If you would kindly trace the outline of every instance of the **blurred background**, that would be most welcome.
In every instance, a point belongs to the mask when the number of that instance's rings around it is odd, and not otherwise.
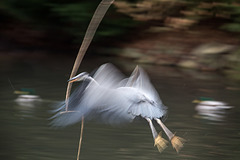
[[[81,155],[82,159],[158,159],[239,159],[240,151],[239,101],[240,89],[240,2],[236,0],[122,0],[116,0],[109,10],[101,23],[80,67],[79,72],[84,71],[90,72],[106,62],[110,62],[118,66],[124,74],[129,75],[136,65],[140,65],[145,69],[164,102],[169,108],[169,114],[165,124],[180,136],[188,140],[180,154],[176,154],[170,146],[160,155],[154,146],[147,123],[141,120],[129,125],[118,127],[108,126],[89,121],[85,126],[83,146]],[[0,155],[1,159],[75,159],[77,151],[80,124],[60,129],[51,128],[49,118],[53,115],[48,111],[60,101],[64,100],[67,83],[77,53],[88,25],[94,12],[101,0],[95,0],[0,0],[0,71],[1,75],[0,82],[1,87],[0,94],[1,146]]]

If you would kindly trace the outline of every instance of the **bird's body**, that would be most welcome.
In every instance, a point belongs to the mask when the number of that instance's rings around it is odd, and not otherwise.
[[[150,119],[163,117],[166,113],[166,107],[162,103],[157,93],[153,88],[148,79],[146,79],[147,76],[141,68],[138,68],[139,75],[136,77],[124,78],[121,74],[113,65],[109,64],[105,64],[100,67],[91,79],[89,76],[84,80],[86,84],[81,84],[70,97],[68,105],[69,111],[76,111],[69,114],[63,115],[60,114],[65,110],[65,103],[63,104],[62,109],[59,113],[59,116],[53,121],[55,125],[67,125],[75,123],[81,120],[82,116],[88,119],[93,119],[96,117],[104,122],[112,124],[117,123],[131,122],[136,116],[140,116],[144,118],[150,118]],[[141,81],[141,84],[136,84],[137,81],[133,82],[133,78],[136,78],[136,80]],[[150,89],[145,87],[147,86],[153,89],[149,91]]]
[[[112,64],[104,64],[94,73],[93,78],[86,73],[83,73],[71,79],[70,81],[83,81],[79,88],[76,89],[67,102],[68,106],[66,111],[66,102],[60,108],[55,111],[59,112],[54,116],[53,125],[58,126],[64,126],[76,123],[81,120],[83,116],[87,119],[95,119],[112,124],[117,124],[127,122],[131,122],[135,117],[140,116],[148,121],[150,126],[156,143],[156,138],[160,139],[151,121],[154,120],[159,120],[158,123],[161,123],[160,118],[167,114],[167,107],[165,107],[160,99],[158,94],[150,82],[144,71],[140,67],[136,67],[132,74],[129,78],[125,78]],[[160,141],[156,144],[159,150],[164,150],[166,143],[161,137],[163,144],[159,149]],[[175,136],[172,133],[169,139],[171,139]]]

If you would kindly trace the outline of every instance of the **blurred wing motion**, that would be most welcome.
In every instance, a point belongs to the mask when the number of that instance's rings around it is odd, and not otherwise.
[[[166,112],[166,107],[162,103],[156,91],[151,84],[147,76],[141,68],[137,67],[129,78],[124,79],[122,73],[111,64],[105,64],[100,66],[91,79],[85,79],[69,98],[69,107],[67,113],[65,110],[65,103],[62,103],[62,106],[56,110],[57,114],[53,117],[54,119],[52,124],[56,126],[64,126],[68,125],[73,124],[81,120],[83,115],[86,119],[97,119],[107,123],[113,124],[117,123],[130,122],[137,116],[147,117],[151,119],[154,118],[161,118]]]
[[[115,89],[119,87],[120,83],[125,77],[115,66],[109,63],[102,65],[98,68],[98,69],[93,76],[93,79],[101,86],[105,88],[111,89]]]
[[[156,130],[153,125],[152,120],[156,120],[168,137],[176,151],[179,152],[185,141],[183,138],[176,136],[165,126],[161,120],[162,117],[166,115],[167,111],[167,107],[165,107],[160,99],[158,94],[150,82],[148,77],[141,67],[137,66],[129,78],[125,78],[112,64],[104,64],[98,69],[92,77],[85,72],[81,73],[69,80],[70,82],[77,81],[81,81],[80,85],[69,98],[68,106],[68,110],[66,110],[66,104],[62,103],[60,108],[56,109],[55,112],[57,112],[53,117],[52,125],[57,126],[65,126],[76,123],[81,120],[83,116],[87,119],[95,119],[106,123],[117,124],[127,122],[131,122],[136,116],[140,116],[148,121],[154,140],[154,144],[161,153],[167,146],[168,141],[164,139],[161,134],[157,134]]]
[[[135,89],[139,92],[143,94],[145,100],[141,99],[140,101],[134,101],[137,102],[132,104],[130,109],[129,109],[132,113],[133,114],[137,116],[139,115],[145,118],[147,118],[146,117],[151,119],[156,118],[160,118],[166,115],[167,109],[167,108],[162,102],[160,99],[158,94],[154,87],[152,85],[147,75],[142,68],[137,66],[134,70],[130,77],[127,80],[125,87],[130,87]],[[152,105],[147,105],[146,103],[150,103]]]

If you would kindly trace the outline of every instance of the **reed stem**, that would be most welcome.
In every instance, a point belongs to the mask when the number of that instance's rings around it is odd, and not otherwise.
[[[86,32],[82,43],[79,50],[70,76],[70,79],[76,75],[78,69],[87,50],[92,40],[99,25],[102,20],[108,9],[114,1],[115,0],[102,0],[98,6],[90,22]],[[65,104],[66,102],[66,107],[65,109],[67,113],[68,111],[68,104],[70,93],[71,93],[72,83],[69,82],[67,88],[66,93]],[[81,146],[83,130],[84,122],[84,117],[82,117],[81,129],[79,143],[78,151],[77,160],[79,160]]]
[[[84,117],[82,117],[81,127],[80,136],[78,149],[77,160],[79,160],[80,156],[81,147],[83,134],[84,122]]]

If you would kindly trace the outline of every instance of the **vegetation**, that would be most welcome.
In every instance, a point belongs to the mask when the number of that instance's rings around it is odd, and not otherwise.
[[[54,30],[58,30],[68,34],[76,39],[81,39],[84,34],[94,12],[100,0],[71,0],[67,1],[61,0],[23,0],[19,1],[13,0],[2,0],[0,6],[0,13],[2,13],[1,20],[5,21],[16,21],[30,25],[34,28],[37,29],[49,31]],[[97,36],[109,36],[118,35],[124,33],[127,28],[134,26],[135,22],[132,21],[130,17],[124,16],[120,16],[115,12],[113,7],[111,10],[107,15],[100,27],[99,31],[97,32]]]
[[[223,68],[232,69],[239,73],[239,41],[238,36],[240,32],[240,2],[236,0],[135,0],[116,0],[107,13],[97,31],[94,40],[104,44],[98,39],[115,36],[121,44],[113,49],[108,47],[109,53],[105,48],[103,52],[109,55],[124,56],[134,59],[140,63],[147,63],[168,65],[207,70],[218,70]],[[59,48],[59,44],[71,44],[75,41],[78,45],[82,40],[92,16],[94,12],[101,0],[23,0],[19,1],[15,0],[2,0],[0,3],[0,19],[2,23],[7,22],[6,28],[10,28],[4,30],[4,24],[0,28],[0,34],[11,40],[15,38],[20,42],[24,41],[24,45],[36,47],[38,44],[43,46],[49,42],[54,42],[59,38],[55,45]],[[130,43],[123,41],[120,42],[119,37],[124,34],[127,40],[133,40],[134,42]],[[201,51],[211,49],[217,52],[210,55]],[[197,55],[193,54],[196,49],[202,53]],[[51,43],[46,49],[53,48]],[[134,34],[125,34],[132,30]],[[57,37],[60,32],[62,39]],[[28,36],[32,34],[40,37]],[[140,28],[141,32],[134,30]],[[225,47],[229,48],[227,52],[224,48]],[[223,47],[221,52],[219,46]],[[101,48],[96,49],[101,52]],[[124,48],[125,52],[120,49]],[[16,30],[20,32],[15,33]]]
[[[222,19],[222,24],[218,27],[227,31],[236,32],[240,32],[240,3],[236,0],[173,0],[136,0],[132,1],[128,0],[117,0],[114,7],[111,8],[103,22],[100,26],[100,29],[97,35],[106,36],[110,36],[122,34],[128,29],[139,24],[136,21],[162,21],[164,25],[168,25],[172,26],[172,22],[176,27],[180,23],[180,27],[190,26],[196,24],[202,20],[209,19]],[[81,37],[84,33],[89,22],[100,0],[71,0],[67,1],[61,0],[23,0],[19,1],[13,0],[2,0],[0,6],[0,13],[2,13],[1,20],[3,21],[16,20],[25,23],[31,24],[35,28],[46,30],[56,29],[67,33],[77,38]],[[115,12],[115,10],[128,16],[123,16]],[[130,18],[134,18],[135,22]]]
[[[144,0],[132,3],[125,0],[120,0],[115,2],[119,12],[126,14],[132,17],[136,20],[143,21],[147,21],[162,20],[166,26],[170,23],[174,23],[174,26],[178,27],[179,26],[184,28],[198,23],[204,20],[208,19],[212,19],[216,20],[217,19],[222,21],[218,29],[223,29],[227,31],[236,32],[240,32],[240,3],[236,0],[194,0],[196,1],[188,0],[151,0],[153,1]]]

